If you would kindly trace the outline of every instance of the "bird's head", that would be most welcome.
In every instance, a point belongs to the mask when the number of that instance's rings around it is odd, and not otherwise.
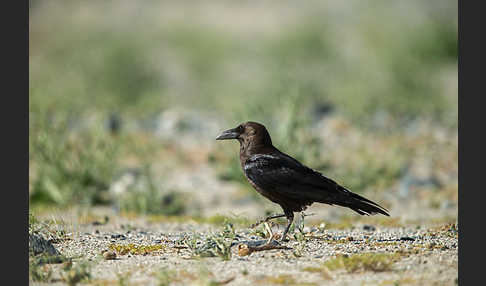
[[[237,139],[242,145],[261,145],[272,145],[271,139],[269,134],[264,125],[256,122],[245,122],[232,129],[227,130],[221,133],[215,140]]]

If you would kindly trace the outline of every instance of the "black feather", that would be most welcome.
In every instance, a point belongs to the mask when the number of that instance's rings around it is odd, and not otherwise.
[[[261,194],[293,211],[300,211],[314,202],[317,202],[348,207],[362,215],[367,215],[379,213],[389,216],[385,209],[377,204],[361,196],[350,191],[318,172],[303,165],[291,157],[281,152],[276,152],[269,154],[257,154],[250,157],[244,164],[244,173]]]

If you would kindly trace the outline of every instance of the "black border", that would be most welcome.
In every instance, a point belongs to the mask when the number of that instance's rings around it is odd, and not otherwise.
[[[29,92],[29,51],[28,47],[29,35],[29,1],[9,1],[4,3],[0,19],[0,25],[2,29],[2,42],[1,46],[2,64],[2,110],[0,118],[2,135],[2,170],[2,215],[3,229],[2,234],[3,256],[8,264],[1,284],[10,285],[29,285],[28,270],[28,204],[29,140],[29,122],[28,118],[29,114],[28,98]],[[14,283],[8,283],[11,279]]]
[[[459,50],[458,69],[458,80],[459,88],[458,101],[459,117],[458,121],[459,143],[458,153],[459,159],[459,195],[458,218],[459,222],[458,261],[459,285],[477,285],[481,284],[484,265],[482,252],[484,237],[481,232],[485,228],[483,209],[484,200],[480,197],[483,193],[480,180],[484,177],[484,167],[479,165],[485,154],[477,153],[486,146],[484,138],[484,122],[481,117],[484,113],[483,106],[479,101],[484,94],[483,84],[485,80],[484,66],[485,60],[483,55],[486,50],[484,42],[484,13],[479,4],[476,7],[470,4],[481,2],[467,1],[458,1],[458,46]],[[478,103],[474,104],[474,99],[478,99]]]

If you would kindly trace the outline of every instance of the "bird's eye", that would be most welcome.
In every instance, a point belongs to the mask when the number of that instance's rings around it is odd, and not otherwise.
[[[244,129],[242,125],[240,125],[237,127],[239,132],[242,133]]]

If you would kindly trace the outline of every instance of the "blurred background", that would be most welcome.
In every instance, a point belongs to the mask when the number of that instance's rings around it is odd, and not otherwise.
[[[31,1],[29,13],[29,210],[103,207],[114,209],[121,215],[151,215],[208,219],[220,216],[254,218],[279,210],[278,206],[259,196],[245,180],[238,159],[238,142],[214,141],[218,133],[245,121],[259,121],[267,127],[276,147],[349,188],[387,207],[393,217],[405,222],[429,219],[455,220],[457,216],[458,154],[457,1],[307,1],[303,4],[289,1]],[[326,214],[315,218],[327,220],[355,214],[337,207],[313,205],[310,212]]]

